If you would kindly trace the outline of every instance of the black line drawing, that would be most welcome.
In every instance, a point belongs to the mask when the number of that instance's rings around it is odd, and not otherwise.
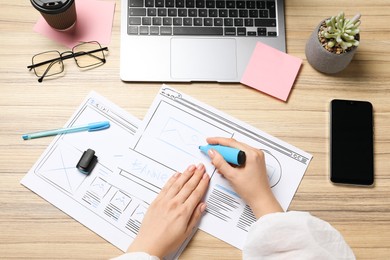
[[[44,162],[36,169],[36,173],[54,185],[67,192],[67,193],[74,194],[83,182],[87,177],[86,175],[78,171],[76,167],[76,164],[80,157],[82,153],[76,148],[65,143],[59,142],[54,148],[48,156],[46,157]]]
[[[105,196],[111,187],[111,184],[110,184],[106,181],[103,179],[99,177],[98,177],[94,179],[92,183],[91,182],[90,191],[92,192],[101,199]]]
[[[132,214],[132,218],[140,222],[142,222],[143,219],[146,213],[147,209],[148,208],[144,205],[139,205],[136,209],[134,213]]]
[[[168,87],[163,88],[160,94],[169,98],[181,105],[187,108],[192,110],[197,113],[204,115],[211,118],[215,121],[230,128],[233,131],[248,137],[252,139],[289,157],[307,166],[310,161],[311,159],[301,154],[301,152],[294,151],[289,148],[282,145],[270,139],[265,136],[260,135],[242,126],[235,123],[228,119],[224,118],[220,115],[214,113],[205,108],[186,99],[178,92]]]
[[[271,152],[267,150],[263,150],[265,156],[266,168],[269,181],[269,184],[271,188],[277,185],[279,182],[282,176],[282,169],[281,165],[279,161]]]
[[[110,204],[114,206],[122,212],[123,212],[130,203],[132,200],[133,199],[129,196],[120,191],[117,191],[114,195],[110,202]]]

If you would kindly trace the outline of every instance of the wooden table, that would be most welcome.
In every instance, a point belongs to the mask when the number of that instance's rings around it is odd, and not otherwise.
[[[286,0],[287,53],[303,59],[303,65],[296,81],[288,102],[283,102],[239,84],[196,83],[192,84],[170,84],[175,88],[296,146],[310,153],[314,156],[289,209],[307,211],[327,221],[340,231],[359,259],[390,259],[390,153],[390,3],[382,0],[332,0],[324,1],[302,0]],[[120,20],[120,1],[116,0],[116,6],[109,54],[106,65],[93,70],[81,71],[70,61],[66,61],[65,76],[39,84],[35,76],[25,68],[30,64],[32,55],[43,51],[57,49],[64,52],[67,48],[33,31],[33,27],[39,16],[28,1],[10,1],[1,3],[0,16],[0,58],[0,259],[20,258],[39,259],[101,259],[118,256],[121,252],[103,239],[18,183],[53,139],[43,138],[30,141],[22,141],[21,133],[57,128],[65,123],[90,91],[94,90],[139,118],[143,117],[160,87],[161,83],[123,83],[119,77]],[[334,98],[359,99],[372,101],[375,112],[375,185],[370,188],[335,186],[329,182],[329,102]],[[358,11],[362,14],[361,45],[353,61],[345,71],[336,75],[325,75],[316,71],[307,63],[304,51],[305,44],[312,30],[322,18],[337,14],[341,10],[351,17]],[[199,230],[183,254],[182,259],[204,258],[209,259],[241,259],[241,251]]]

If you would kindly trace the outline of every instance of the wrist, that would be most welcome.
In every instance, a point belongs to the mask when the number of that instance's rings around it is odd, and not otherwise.
[[[279,212],[283,212],[283,210],[279,203],[276,199],[272,192],[270,190],[270,193],[266,195],[254,200],[250,203],[248,203],[248,204],[252,210],[257,219],[267,214],[272,213]]]
[[[157,249],[153,248],[153,246],[148,243],[146,243],[138,242],[136,239],[130,246],[127,251],[128,253],[143,252],[151,256],[161,259],[164,257],[163,255],[159,254]]]

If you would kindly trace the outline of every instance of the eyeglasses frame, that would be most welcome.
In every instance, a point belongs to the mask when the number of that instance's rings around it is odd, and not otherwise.
[[[42,75],[43,76],[38,76],[35,71],[34,69],[34,72],[38,78],[39,77],[38,82],[42,82],[44,78],[49,71],[51,67],[56,63],[54,62],[61,62],[62,69],[60,72],[52,74],[49,76],[56,75],[63,72],[64,70],[63,60],[74,58],[76,65],[80,68],[86,68],[98,65],[100,63],[93,64],[86,66],[80,66],[76,58],[80,56],[88,55],[100,60],[101,64],[104,64],[106,61],[104,51],[108,51],[108,47],[101,47],[101,46],[99,42],[95,41],[91,41],[89,42],[84,42],[77,45],[73,47],[71,51],[65,51],[61,53],[60,52],[56,50],[44,52],[37,54],[32,57],[32,61],[37,55],[41,55],[45,53],[53,52],[57,52],[59,55],[59,57],[34,64],[27,66],[27,67],[30,71],[35,68],[46,64],[51,63],[50,64]],[[93,50],[85,52],[85,51],[74,52],[74,49],[82,45],[83,45],[87,43],[93,43],[97,44],[100,48]],[[97,52],[102,52],[103,56],[103,58],[98,57],[92,54]],[[63,54],[68,54],[66,55]]]

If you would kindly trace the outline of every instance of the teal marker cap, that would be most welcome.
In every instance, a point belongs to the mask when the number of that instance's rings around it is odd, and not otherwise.
[[[235,148],[226,146],[218,145],[209,145],[211,144],[203,146],[199,146],[199,149],[206,154],[208,154],[209,149],[213,149],[220,153],[225,160],[230,163],[239,166],[244,164],[246,160],[246,156],[245,152]]]

